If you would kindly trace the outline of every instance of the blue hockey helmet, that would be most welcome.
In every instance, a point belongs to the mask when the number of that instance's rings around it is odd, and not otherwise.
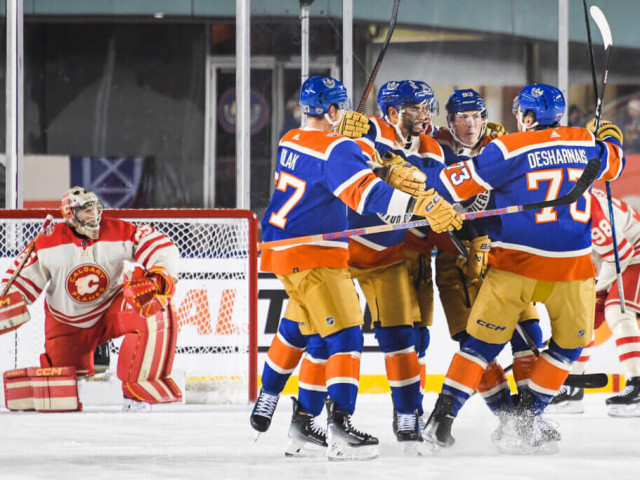
[[[332,77],[310,76],[303,84],[300,91],[299,102],[302,108],[302,112],[309,115],[323,115],[329,112],[330,106],[335,104],[339,110],[350,110],[351,107],[347,91],[343,84],[338,80]]]
[[[393,107],[400,112],[405,105],[410,105],[415,104],[427,106],[430,114],[439,114],[439,105],[430,86],[426,82],[411,80],[404,80],[402,81],[391,81],[384,84],[381,88],[378,94],[377,101],[378,106],[382,114],[383,118],[387,117],[389,107]]]
[[[455,90],[453,94],[449,97],[448,101],[445,107],[447,112],[447,117],[452,116],[458,113],[468,111],[480,111],[484,120],[487,116],[487,111],[484,99],[479,93],[472,89],[463,89],[461,90]]]
[[[564,96],[560,90],[553,86],[545,84],[532,84],[523,88],[514,100],[512,112],[516,115],[521,112],[523,116],[530,112],[534,113],[536,124],[544,126],[550,126],[555,124],[560,121],[564,113],[566,105]]]

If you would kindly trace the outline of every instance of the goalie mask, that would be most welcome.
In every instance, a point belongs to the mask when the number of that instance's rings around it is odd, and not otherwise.
[[[87,190],[82,187],[74,187],[65,192],[62,198],[60,209],[61,213],[67,224],[80,234],[95,240],[99,238],[100,225],[103,207],[95,193]]]

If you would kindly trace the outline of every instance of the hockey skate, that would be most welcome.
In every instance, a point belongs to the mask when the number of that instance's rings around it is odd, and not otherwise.
[[[548,413],[556,414],[556,413],[579,414],[584,413],[584,405],[583,401],[584,395],[584,389],[576,387],[571,387],[567,385],[563,385],[545,410]]]
[[[379,442],[377,438],[357,430],[351,425],[351,416],[347,413],[336,410],[335,402],[327,398],[326,403],[328,427],[327,432],[327,441],[328,445],[327,456],[330,461],[365,460],[370,460],[380,457],[377,446]]]
[[[398,442],[403,445],[404,454],[408,456],[419,456],[433,450],[427,446],[422,438],[419,422],[419,417],[417,413],[408,414],[398,413],[394,408],[393,417],[393,431],[396,436]]]
[[[625,387],[620,394],[606,400],[607,410],[609,415],[615,417],[636,417],[640,416],[640,377],[633,377],[628,380]]]
[[[250,420],[251,425],[257,433],[255,439],[257,441],[259,434],[267,431],[269,427],[279,399],[279,395],[275,395],[268,393],[261,389],[257,400],[251,413]]]
[[[454,418],[451,414],[454,404],[453,398],[447,395],[440,394],[437,400],[433,411],[430,416],[422,433],[422,437],[426,443],[430,446],[431,450],[435,450],[439,447],[449,448],[456,442],[454,438],[451,434],[451,428]]]
[[[300,404],[296,399],[292,397],[293,405],[293,413],[289,430],[288,435],[290,443],[285,451],[285,455],[289,457],[299,457],[303,458],[325,456],[327,447],[326,434],[325,429],[318,424],[317,417],[300,411]]]
[[[558,453],[559,448],[556,440],[559,440],[559,434],[552,424],[534,413],[530,407],[533,401],[533,395],[530,391],[524,390],[520,402],[512,412],[505,412],[502,417],[498,428],[500,432],[494,432],[491,437],[494,444],[500,453],[520,455],[541,455]]]
[[[152,407],[149,403],[132,399],[124,396],[122,411],[128,413],[147,413],[151,412]]]

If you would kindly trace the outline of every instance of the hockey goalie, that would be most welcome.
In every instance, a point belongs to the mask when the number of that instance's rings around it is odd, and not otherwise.
[[[177,327],[171,299],[174,292],[179,251],[169,238],[147,225],[137,226],[122,220],[102,216],[103,207],[95,193],[74,186],[63,195],[60,208],[64,221],[42,232],[18,258],[2,280],[2,292],[18,270],[6,294],[0,298],[0,335],[16,328],[29,319],[26,304],[32,304],[41,293],[45,294],[45,351],[40,356],[40,366],[4,372],[5,403],[9,410],[67,411],[82,410],[82,405],[78,397],[77,377],[94,375],[94,353],[97,347],[110,339],[123,337],[118,358],[117,376],[122,382],[125,410],[151,410],[151,404],[180,402],[183,394],[170,377],[176,344]],[[125,261],[140,265],[131,272],[125,272]]]

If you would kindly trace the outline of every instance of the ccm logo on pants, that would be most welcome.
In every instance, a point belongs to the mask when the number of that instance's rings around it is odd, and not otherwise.
[[[491,330],[498,331],[503,331],[507,328],[505,327],[504,327],[492,324],[493,323],[488,323],[481,319],[478,319],[476,323],[481,326],[485,327]]]

